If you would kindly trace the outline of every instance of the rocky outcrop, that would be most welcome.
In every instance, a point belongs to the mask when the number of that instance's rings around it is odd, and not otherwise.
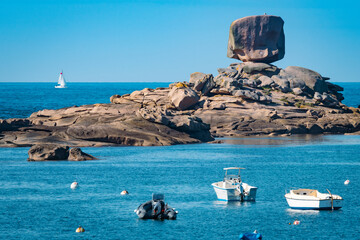
[[[0,119],[0,133],[4,131],[11,131],[18,130],[18,129],[23,127],[27,127],[30,125],[30,121],[27,119],[22,119],[14,118],[12,119],[3,119],[5,120]]]
[[[36,144],[38,145],[34,145],[29,149],[28,154],[29,156],[28,161],[49,161],[62,160],[77,161],[94,160],[98,158],[96,158],[88,154],[83,152],[80,148],[74,148],[70,149],[69,146],[65,146],[53,144]]]
[[[69,155],[69,147],[67,146],[62,146],[51,144],[38,144],[40,145],[35,145],[30,148],[28,152],[29,157],[27,161],[37,161],[56,160],[67,160]]]
[[[270,63],[282,59],[285,53],[285,38],[283,28],[284,22],[281,17],[268,15],[262,15],[258,16],[251,16],[242,18],[235,21],[231,24],[229,33],[228,50],[227,55],[228,57],[238,59],[245,62],[257,62]]]
[[[80,148],[76,147],[75,148],[71,148],[69,152],[68,160],[71,161],[80,161],[93,160],[97,159],[97,158],[89,154],[83,152]]]
[[[282,18],[264,15],[245,18],[235,21],[231,27],[229,46],[230,56],[245,61],[231,64],[227,67],[219,68],[217,76],[198,72],[191,74],[189,82],[178,82],[170,84],[168,88],[145,89],[122,95],[112,95],[109,104],[100,104],[77,106],[55,110],[44,110],[33,113],[29,118],[0,120],[0,146],[13,147],[50,143],[59,145],[82,146],[127,145],[136,146],[155,146],[196,143],[213,141],[215,137],[260,135],[279,135],[286,136],[294,134],[347,133],[360,132],[360,110],[348,107],[341,103],[343,99],[341,92],[343,88],[328,81],[329,79],[310,69],[293,66],[282,69],[270,63],[283,57],[284,49]],[[87,159],[77,149],[70,159]],[[33,156],[41,155],[43,150],[35,148]],[[49,154],[45,157],[51,159],[53,155]]]

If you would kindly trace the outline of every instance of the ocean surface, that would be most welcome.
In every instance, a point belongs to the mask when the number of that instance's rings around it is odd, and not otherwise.
[[[360,179],[360,136],[327,135],[323,136],[303,136],[259,138],[237,138],[225,139],[225,144],[200,144],[159,147],[116,147],[82,148],[86,152],[95,156],[100,160],[81,162],[26,162],[28,148],[0,148],[0,239],[225,239],[238,239],[239,234],[256,230],[262,234],[264,239],[360,239]],[[0,118],[27,117],[33,112],[45,108],[52,109],[75,105],[98,103],[108,103],[110,95],[127,93],[146,87],[153,88],[167,86],[169,83],[73,83],[66,89],[54,89],[51,83],[0,83]],[[258,188],[256,203],[230,203],[218,202],[210,183],[222,180],[224,173],[222,169],[230,166],[246,167],[242,172],[243,181]],[[314,211],[290,210],[284,197],[285,191],[293,188],[313,188],[325,193],[326,189],[345,198],[343,208],[336,211]],[[139,220],[134,212],[138,205],[150,199],[153,192],[164,193],[166,201],[179,212],[177,220],[171,221]],[[360,83],[345,83],[345,103],[354,106],[360,104]],[[79,182],[79,188],[71,191],[70,184],[74,181]],[[85,228],[85,233],[74,233],[79,224]],[[129,195],[121,197],[120,192],[125,189],[129,191]],[[296,219],[301,220],[300,225],[288,225]],[[349,185],[343,185],[346,178],[351,181]]]

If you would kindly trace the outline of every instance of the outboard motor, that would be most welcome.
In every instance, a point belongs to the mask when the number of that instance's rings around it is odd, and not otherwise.
[[[162,220],[164,219],[175,220],[177,215],[177,211],[166,204],[165,205],[164,199],[164,195],[162,194],[153,194],[152,198],[153,199],[142,204],[134,211],[138,216],[141,219],[157,219]]]

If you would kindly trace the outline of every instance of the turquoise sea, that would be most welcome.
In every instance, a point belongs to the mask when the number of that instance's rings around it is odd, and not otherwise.
[[[297,136],[282,138],[249,138],[225,139],[225,144],[200,144],[159,147],[117,147],[83,148],[84,151],[95,156],[101,160],[82,162],[26,162],[28,148],[0,148],[0,239],[229,239],[238,239],[239,233],[256,231],[262,233],[264,239],[360,239],[360,193],[360,136],[327,135],[323,136]],[[111,95],[122,94],[147,87],[153,88],[165,86],[169,83],[72,83],[68,89],[53,89],[53,83],[0,83],[0,118],[29,116],[31,112],[46,108],[54,108],[93,103],[108,103]],[[253,203],[226,203],[217,201],[211,184],[224,178],[222,168],[231,166],[245,167],[242,173],[243,181],[258,187],[257,201]],[[337,211],[314,211],[290,210],[284,197],[285,191],[294,188],[313,188],[325,193],[327,189],[344,198],[344,207]],[[166,201],[180,212],[176,221],[139,220],[133,211],[140,204],[150,199],[153,192],[164,192]],[[360,83],[345,83],[345,103],[354,106],[360,105]],[[80,187],[74,191],[69,188],[73,180],[79,182]],[[79,224],[85,228],[85,233],[74,233]],[[301,220],[300,225],[288,225],[296,219]],[[130,195],[121,196],[120,192],[126,188]],[[346,178],[351,181],[349,185],[343,185]]]

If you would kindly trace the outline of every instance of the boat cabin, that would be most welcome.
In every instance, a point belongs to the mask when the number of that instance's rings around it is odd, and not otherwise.
[[[301,195],[310,196],[317,197],[318,190],[317,192],[317,190],[309,189],[299,189],[297,190],[291,190],[292,193],[297,195]]]

